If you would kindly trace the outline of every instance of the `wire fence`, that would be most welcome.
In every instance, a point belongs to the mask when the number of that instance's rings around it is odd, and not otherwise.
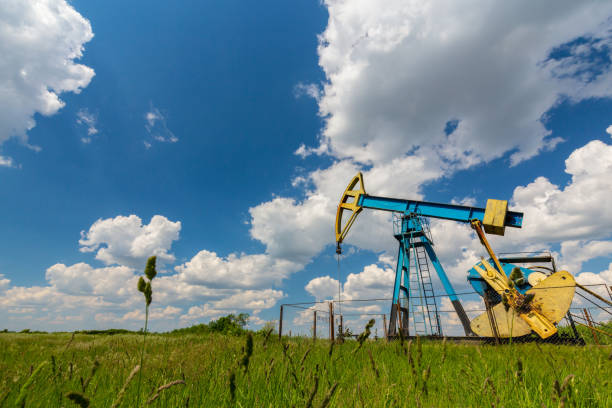
[[[429,309],[435,309],[436,313],[427,314],[425,309],[412,308],[406,299],[408,313],[401,318],[395,313],[395,322],[391,323],[392,298],[330,300],[313,302],[289,303],[281,305],[279,325],[279,336],[285,336],[324,339],[336,339],[340,336],[344,339],[354,338],[363,331],[368,321],[374,320],[371,332],[371,339],[384,339],[392,337],[389,329],[391,325],[402,330],[407,337],[422,336],[468,339],[467,334],[451,299],[448,294],[435,294],[435,303],[429,303]],[[556,325],[558,333],[550,338],[550,342],[562,342],[612,344],[612,294],[607,286],[603,284],[583,285],[584,289],[577,288],[568,312]],[[456,295],[470,321],[488,312],[482,296],[476,291],[465,291]],[[419,313],[436,320],[436,324],[432,324],[431,328],[439,327],[439,331],[423,330],[423,326],[419,326]],[[536,334],[530,334],[525,339],[537,339]],[[470,339],[484,339],[477,337],[470,337]]]

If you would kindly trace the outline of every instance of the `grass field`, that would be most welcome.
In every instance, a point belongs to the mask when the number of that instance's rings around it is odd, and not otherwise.
[[[520,344],[500,346],[480,346],[421,341],[401,342],[366,341],[360,349],[356,340],[330,346],[329,341],[293,338],[280,341],[275,336],[254,335],[251,356],[247,336],[230,336],[218,334],[148,335],[143,369],[128,382],[128,378],[140,361],[141,335],[36,334],[1,333],[0,338],[0,406],[55,407],[79,406],[67,394],[74,391],[72,398],[98,407],[123,406],[147,405],[161,407],[216,407],[221,406],[254,407],[502,407],[612,407],[612,346],[583,346]],[[142,377],[139,397],[137,393],[140,373]],[[162,385],[173,384],[167,388],[159,390]]]

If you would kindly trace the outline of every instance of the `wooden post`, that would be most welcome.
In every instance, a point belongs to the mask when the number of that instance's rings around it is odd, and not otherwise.
[[[387,341],[389,340],[388,335],[388,330],[387,325],[386,314],[383,314],[383,330],[385,338]]]
[[[333,306],[333,302],[331,302],[329,303],[330,323],[330,340],[333,341],[335,340],[334,329],[334,317]]]
[[[344,315],[340,314],[340,340],[342,340],[344,336],[343,323],[343,316]]]
[[[499,333],[495,317],[492,311],[488,296],[488,293],[485,293],[485,295],[483,299],[485,305],[486,311],[493,334],[495,339],[496,345],[499,345],[500,343],[499,337]]]
[[[402,314],[400,301],[398,298],[397,307],[397,314],[399,321],[399,330],[400,328],[402,339],[404,335],[404,333]]]
[[[593,327],[592,321],[589,313],[587,309],[585,308],[584,307],[583,311],[589,327],[593,336],[594,340],[597,345],[600,345],[595,331]]]
[[[283,305],[281,305],[280,308],[279,328],[279,340],[283,339],[282,338],[282,331],[283,313]]]
[[[316,340],[317,332],[317,312],[315,309],[313,312],[314,317],[313,318],[313,340]]]

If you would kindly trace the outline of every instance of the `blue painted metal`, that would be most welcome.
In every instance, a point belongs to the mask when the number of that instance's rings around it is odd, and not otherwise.
[[[397,262],[396,269],[396,274],[394,286],[393,297],[393,305],[396,305],[400,295],[401,277],[402,267],[404,263],[404,254],[403,243],[404,242],[400,241],[398,252]]]
[[[459,299],[456,294],[456,293],[445,272],[430,243],[424,246],[429,257],[448,296],[451,301],[458,301]]]
[[[484,217],[485,209],[481,208],[449,204],[445,204],[428,202],[381,197],[366,195],[361,195],[358,205],[367,208],[389,211],[402,212],[406,214],[413,213],[426,217],[451,220],[461,222],[469,222],[474,219],[482,221]],[[505,226],[521,228],[523,219],[523,213],[519,212],[508,211],[505,222]]]
[[[399,248],[394,290],[393,305],[401,305],[408,308],[412,324],[412,333],[418,335],[441,335],[437,306],[428,268],[426,264],[427,258],[419,259],[417,247],[424,247],[425,254],[431,258],[430,253],[433,252],[431,240],[428,238],[420,217],[413,214],[402,217],[399,225],[394,225],[395,236],[399,243]],[[455,293],[442,270],[444,278],[451,292],[456,297]],[[391,325],[390,335],[395,335],[395,325]],[[436,262],[440,264],[434,254]],[[440,273],[437,267],[436,271]]]

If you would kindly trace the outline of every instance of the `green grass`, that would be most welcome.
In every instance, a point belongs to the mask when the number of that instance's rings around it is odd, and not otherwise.
[[[255,335],[252,355],[245,365],[247,337],[211,334],[149,335],[143,370],[140,401],[143,405],[155,395],[160,386],[179,380],[178,384],[160,391],[158,398],[149,406],[164,407],[209,407],[226,406],[249,407],[308,407],[321,407],[328,403],[330,407],[542,407],[612,407],[612,347],[520,344],[498,346],[482,346],[420,342],[398,342],[368,341],[357,351],[357,342],[352,341],[330,347],[329,341],[295,338],[280,340],[272,336],[265,346],[263,335]],[[14,407],[20,397],[27,407],[72,407],[83,397],[94,407],[110,407],[116,400],[130,373],[139,362],[142,337],[130,334],[100,335],[76,334],[47,334],[0,333],[0,406]],[[136,378],[127,387],[120,406],[129,407],[136,403]]]

